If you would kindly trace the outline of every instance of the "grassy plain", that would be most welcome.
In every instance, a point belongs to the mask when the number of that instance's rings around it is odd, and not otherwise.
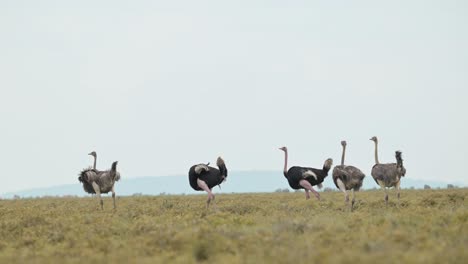
[[[218,263],[465,263],[468,258],[468,189],[449,190],[402,190],[401,206],[396,205],[396,194],[391,190],[389,206],[385,206],[382,191],[358,191],[356,209],[351,213],[345,208],[342,194],[337,192],[324,192],[320,202],[315,199],[305,200],[304,193],[232,194],[218,194],[216,198],[217,208],[205,212],[206,195],[118,197],[117,210],[113,211],[111,197],[104,200],[104,211],[99,210],[99,204],[96,198],[55,198],[0,200],[0,263],[98,263],[193,263],[197,262]]]

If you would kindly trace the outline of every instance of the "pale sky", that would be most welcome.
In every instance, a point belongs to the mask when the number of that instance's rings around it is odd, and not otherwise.
[[[368,175],[374,162],[372,136],[379,136],[380,162],[394,162],[394,150],[402,150],[408,178],[467,183],[468,143],[464,138],[468,133],[468,1],[435,1],[278,1],[243,1],[34,1],[0,0],[0,163],[2,167],[0,193],[76,182],[78,172],[93,162],[88,152],[97,150],[99,169],[108,168],[116,159],[123,178],[185,174],[193,163],[214,161],[218,155],[223,155],[230,170],[278,170],[278,177],[282,177],[283,154],[277,148],[286,144],[290,152],[290,165],[321,167],[326,158],[331,157],[339,164],[341,151],[340,140],[348,140],[347,164],[359,167]]]

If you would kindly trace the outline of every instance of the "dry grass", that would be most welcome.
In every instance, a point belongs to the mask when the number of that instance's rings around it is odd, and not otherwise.
[[[188,196],[126,197],[118,199],[118,210],[113,212],[111,198],[105,198],[105,211],[100,211],[98,200],[90,198],[61,198],[6,200],[0,200],[0,263],[47,263],[56,262],[75,263],[108,261],[123,263],[192,263],[201,261],[224,263],[447,263],[464,263],[468,258],[468,189],[445,190],[403,191],[401,206],[395,206],[396,196],[392,191],[388,208],[384,204],[382,191],[369,191],[357,193],[358,202],[354,213],[344,209],[343,194],[335,192],[322,193],[323,201],[305,200],[304,193],[239,194],[217,194],[217,210],[204,211],[205,196]]]

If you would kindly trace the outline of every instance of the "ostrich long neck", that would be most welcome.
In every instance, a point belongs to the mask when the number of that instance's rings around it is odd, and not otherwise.
[[[346,147],[347,146],[343,145],[342,156],[341,161],[341,165],[344,166],[345,155]]]
[[[378,143],[379,142],[375,141],[375,163],[378,164],[379,164],[378,157]]]
[[[94,158],[94,162],[93,169],[96,170],[97,159],[97,155],[95,155]]]
[[[283,171],[285,177],[287,174],[287,166],[288,158],[288,154],[287,150],[283,151],[285,152],[285,157],[284,169]]]

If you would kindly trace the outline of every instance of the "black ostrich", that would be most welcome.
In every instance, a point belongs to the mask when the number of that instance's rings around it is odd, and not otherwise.
[[[285,161],[283,173],[285,177],[286,177],[291,188],[296,189],[305,189],[306,199],[310,199],[309,191],[312,192],[320,201],[320,194],[312,187],[316,185],[320,188],[322,188],[322,183],[327,176],[333,162],[331,158],[327,159],[324,164],[322,169],[318,169],[306,167],[293,166],[288,171],[287,166],[288,156],[288,152],[286,147],[282,147],[278,149],[285,151]]]
[[[189,181],[190,185],[194,190],[199,191],[205,191],[208,193],[207,210],[212,199],[214,201],[215,197],[212,192],[212,188],[224,182],[227,177],[228,173],[224,160],[219,156],[216,162],[218,169],[208,166],[210,164],[200,164],[194,165],[190,168],[189,173]]]

